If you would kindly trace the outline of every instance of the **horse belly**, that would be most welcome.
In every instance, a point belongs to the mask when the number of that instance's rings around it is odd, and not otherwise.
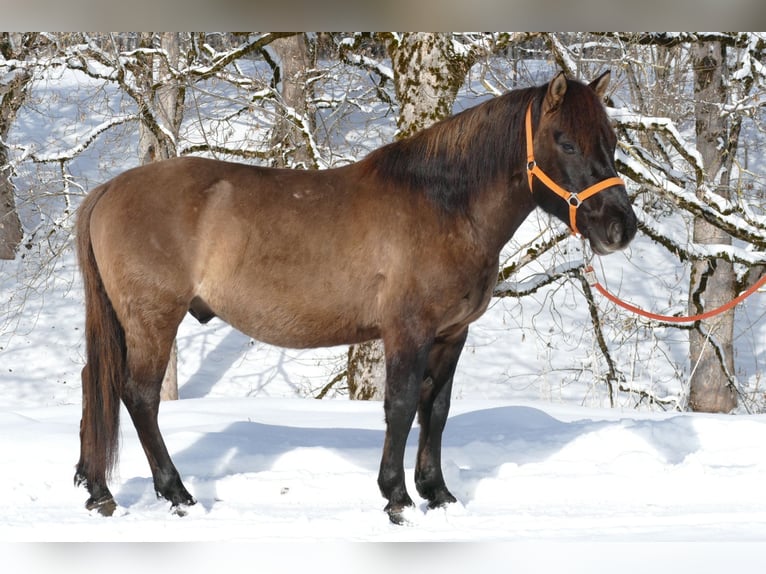
[[[251,287],[246,294],[236,295],[230,292],[224,297],[212,297],[205,301],[221,319],[255,340],[277,346],[289,348],[315,348],[357,343],[380,337],[379,328],[364,309],[368,304],[362,301],[356,304],[330,292],[305,291],[296,293],[288,289],[276,291],[269,289],[255,289]]]

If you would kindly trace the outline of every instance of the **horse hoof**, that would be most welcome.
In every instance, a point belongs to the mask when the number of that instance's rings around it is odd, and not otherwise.
[[[181,503],[171,505],[171,514],[181,517],[187,516],[189,512],[190,507],[194,506],[197,502],[194,498],[190,498],[190,499]]]
[[[406,506],[396,509],[391,509],[387,508],[386,511],[392,524],[399,526],[415,526],[414,517],[415,507],[414,506]]]
[[[188,506],[184,505],[177,505],[171,507],[171,514],[176,515],[174,516],[185,517],[188,513]]]
[[[449,507],[452,504],[456,503],[457,499],[450,492],[446,490],[438,496],[437,496],[428,501],[428,509],[431,510]]]
[[[105,517],[111,517],[114,513],[117,507],[115,500],[110,496],[95,500],[91,497],[86,503],[86,509],[90,511],[96,510],[101,515]]]
[[[397,526],[411,526],[413,525],[412,521],[405,517],[403,512],[388,512],[389,519],[391,523]]]

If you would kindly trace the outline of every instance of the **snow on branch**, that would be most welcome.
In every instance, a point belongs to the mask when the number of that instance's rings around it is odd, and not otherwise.
[[[31,153],[27,156],[35,163],[52,163],[70,160],[83,151],[102,133],[113,127],[132,121],[138,120],[138,116],[134,114],[110,119],[96,126],[84,134],[75,138],[80,143],[66,150],[56,152],[47,154],[39,154]]]
[[[659,132],[668,140],[671,145],[688,163],[693,169],[698,182],[704,181],[704,167],[702,159],[698,152],[692,147],[687,145],[673,121],[668,118],[647,116],[635,113],[623,108],[607,108],[608,115],[620,128],[649,132]]]
[[[541,288],[560,279],[565,276],[572,276],[575,270],[583,265],[582,261],[574,263],[568,262],[548,270],[544,273],[534,274],[531,279],[520,281],[511,280],[511,278],[527,265],[540,259],[542,255],[550,251],[571,235],[567,232],[561,232],[540,240],[535,241],[522,248],[524,253],[519,252],[517,259],[512,263],[501,268],[498,274],[498,281],[493,294],[497,297],[521,297],[535,292]]]
[[[750,250],[726,244],[703,244],[691,242],[682,243],[674,239],[674,234],[668,232],[660,222],[643,210],[635,210],[641,232],[676,255],[682,260],[721,259],[751,267],[757,265],[766,265],[766,250],[762,247],[758,250]]]
[[[306,141],[315,165],[320,168],[325,168],[330,167],[322,157],[314,137],[310,122],[308,118],[293,108],[283,104],[282,107],[287,118],[294,123],[301,132]]]
[[[671,199],[678,206],[692,214],[703,218],[711,224],[737,238],[750,243],[760,250],[766,249],[766,221],[745,212],[721,196],[711,191],[706,183],[704,167],[701,157],[694,146],[685,141],[672,121],[668,118],[646,116],[623,109],[608,108],[609,116],[624,135],[616,152],[616,161],[619,171],[632,180]],[[656,143],[664,150],[665,158],[664,162],[651,155],[631,138],[629,131],[642,132],[654,135]],[[675,167],[669,156],[674,151],[684,162],[686,170]],[[725,258],[732,260],[746,260],[746,258],[729,254]],[[693,173],[692,179],[685,174],[689,170]]]
[[[706,42],[720,42],[725,45],[729,46],[742,47],[747,46],[750,40],[751,33],[745,32],[732,33],[710,32],[657,32],[653,33],[620,33],[614,34],[623,41],[629,43],[635,43],[641,45],[654,45],[668,48],[684,44],[690,44]]]
[[[273,158],[273,152],[256,150],[241,148],[236,148],[206,143],[204,144],[196,144],[185,147],[178,152],[181,156],[208,152],[214,154],[223,155],[245,159],[269,160]]]
[[[576,76],[576,72],[578,68],[577,64],[571,56],[567,47],[562,43],[557,34],[546,34],[545,38],[557,62],[562,69],[568,76],[572,77]]]
[[[527,279],[520,281],[505,280],[499,283],[494,289],[493,296],[498,297],[512,297],[519,298],[533,293],[548,285],[553,283],[565,277],[573,277],[577,275],[578,269],[582,268],[584,264],[583,261],[573,262],[569,261],[558,265],[544,273],[538,273]]]
[[[233,62],[251,53],[261,50],[275,40],[284,37],[294,36],[295,32],[276,32],[274,33],[266,33],[258,36],[250,41],[235,49],[225,52],[217,53],[214,55],[210,64],[203,66],[195,66],[191,67],[187,70],[187,74],[197,79],[201,79],[208,78],[216,74]]]
[[[375,73],[384,80],[393,81],[394,76],[392,68],[370,57],[346,52],[344,50],[343,55],[345,61],[358,67]]]
[[[355,53],[354,50],[358,50],[362,43],[369,35],[365,33],[356,33],[351,37],[342,39],[338,45],[340,59],[343,62],[371,72],[377,74],[383,82],[394,80],[394,73],[391,67],[367,56]],[[388,41],[393,42],[397,41],[392,35],[388,35]]]

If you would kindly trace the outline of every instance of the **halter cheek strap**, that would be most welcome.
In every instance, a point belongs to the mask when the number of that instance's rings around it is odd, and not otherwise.
[[[534,157],[532,123],[532,105],[530,102],[526,114],[526,132],[527,166],[528,183],[531,192],[533,188],[533,180],[536,176],[544,185],[569,204],[570,229],[575,236],[580,234],[576,224],[576,216],[577,208],[587,199],[603,190],[616,185],[625,185],[622,179],[618,177],[607,178],[577,193],[566,190],[553,181],[536,163]]]

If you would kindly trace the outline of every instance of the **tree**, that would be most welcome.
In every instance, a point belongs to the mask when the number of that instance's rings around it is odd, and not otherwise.
[[[49,113],[62,148],[18,139],[12,128],[6,149],[16,170],[16,202],[24,201],[25,244],[43,257],[25,257],[18,289],[44,289],[31,273],[47,274],[66,245],[76,195],[93,184],[80,180],[77,156],[90,145],[141,133],[141,161],[191,153],[287,167],[327,167],[353,162],[392,137],[403,137],[450,113],[458,88],[463,96],[483,98],[513,87],[538,85],[560,68],[583,80],[611,67],[613,78],[609,111],[619,135],[617,165],[639,214],[641,236],[627,253],[628,267],[644,253],[660,254],[678,276],[673,284],[655,275],[662,301],[635,287],[636,275],[627,275],[609,289],[646,308],[671,314],[714,307],[711,287],[726,265],[733,271],[726,281],[736,293],[751,285],[764,272],[766,241],[760,159],[766,142],[763,114],[765,36],[751,33],[670,33],[432,34],[326,34],[317,37],[293,34],[181,34],[176,57],[163,34],[39,34],[47,43],[42,50],[32,46],[29,58],[0,57],[0,86],[23,73],[31,77],[57,78],[63,64],[88,79],[94,99],[79,114],[88,120],[64,125],[73,116],[55,101],[28,97],[19,114]],[[573,321],[558,321],[555,330],[521,335],[550,346],[528,383],[542,387],[546,378],[564,387],[576,381],[589,383],[587,403],[656,408],[701,408],[690,387],[696,375],[705,383],[712,370],[693,357],[695,329],[703,341],[704,360],[720,363],[725,391],[736,387],[740,407],[756,410],[758,377],[740,357],[759,344],[754,328],[743,334],[740,319],[730,347],[722,324],[677,325],[649,323],[614,308],[591,291],[582,273],[582,253],[563,227],[543,216],[530,218],[531,233],[519,234],[505,249],[495,296],[515,298],[521,315],[554,313]],[[353,346],[331,371],[345,370],[353,394],[372,389],[368,397],[382,397],[382,391],[363,384],[382,363],[375,359],[353,362],[361,346]],[[712,72],[694,71],[701,43],[721,47],[721,83]],[[126,166],[104,162],[105,179]],[[28,36],[15,33],[6,43],[18,48]],[[703,223],[722,238],[705,240]],[[712,93],[694,92],[706,82]],[[608,271],[621,255],[604,262]]]
[[[274,72],[274,88],[280,99],[276,103],[276,118],[271,137],[272,150],[274,154],[271,164],[275,167],[318,168],[317,159],[312,152],[312,141],[316,123],[311,108],[312,83],[309,78],[312,62],[310,41],[306,34],[297,34],[274,40],[264,51]]]
[[[12,181],[13,171],[10,161],[10,153],[5,143],[18,111],[25,102],[32,76],[28,69],[11,65],[0,82],[0,259],[14,259],[17,249],[23,238],[23,230],[20,218],[16,209],[15,188]],[[38,34],[24,34],[4,32],[0,36],[0,69],[9,67],[7,63],[14,60],[24,60],[33,48],[38,38]]]
[[[710,34],[666,35],[642,35],[638,40],[643,44],[660,46],[662,50],[684,47],[689,53],[689,59],[675,58],[676,64],[691,65],[692,77],[694,141],[684,142],[676,128],[666,124],[667,133],[673,144],[655,151],[654,169],[671,159],[667,151],[673,150],[684,159],[689,176],[685,182],[671,169],[663,170],[666,183],[665,194],[679,184],[694,189],[696,201],[690,201],[690,195],[680,188],[672,195],[678,206],[692,215],[691,243],[685,246],[647,226],[644,231],[666,243],[691,262],[691,279],[688,297],[688,312],[693,315],[712,310],[732,300],[744,287],[745,279],[736,277],[735,263],[752,267],[753,257],[744,250],[733,246],[733,236],[762,250],[765,245],[766,228],[749,214],[757,210],[742,188],[733,193],[742,182],[743,171],[738,163],[742,122],[749,116],[755,118],[759,98],[750,93],[753,87],[763,82],[762,68],[757,62],[763,58],[764,41],[761,37],[742,34]],[[690,364],[688,405],[693,411],[728,412],[737,406],[738,381],[735,375],[734,348],[734,309],[713,319],[697,322],[689,331],[689,356]],[[684,75],[676,69],[674,78],[679,85],[685,84]],[[660,141],[655,130],[647,130],[655,141]],[[741,181],[736,185],[732,178],[737,171]],[[636,180],[648,184],[647,178],[639,176]],[[641,162],[648,164],[653,161],[645,157]],[[652,122],[643,120],[645,128]]]
[[[743,287],[735,271],[735,263],[752,265],[752,257],[732,246],[733,236],[763,250],[765,228],[748,215],[754,209],[741,201],[745,196],[741,190],[733,197],[735,171],[742,173],[737,160],[743,118],[754,114],[751,89],[763,80],[757,62],[762,57],[764,45],[763,39],[738,34],[686,35],[643,35],[638,41],[648,45],[657,45],[664,54],[665,67],[663,75],[674,74],[675,85],[685,85],[683,68],[690,62],[692,75],[694,142],[684,142],[675,126],[655,122],[657,130],[667,128],[666,135],[673,144],[656,146],[653,160],[640,153],[633,156],[653,170],[672,159],[672,151],[684,159],[689,176],[685,183],[678,176],[678,169],[663,169],[667,184],[664,193],[680,184],[694,189],[697,201],[689,202],[689,195],[680,190],[672,195],[678,206],[692,214],[691,244],[684,246],[646,225],[643,230],[663,242],[669,242],[675,250],[691,262],[691,280],[688,298],[688,314],[694,315],[714,309],[732,300]],[[693,411],[728,412],[737,406],[737,384],[734,359],[734,310],[730,310],[714,319],[697,322],[689,331],[689,354],[690,364],[688,405]],[[691,55],[687,60],[667,50],[685,46]],[[684,101],[676,95],[675,102],[664,101],[664,107],[656,107],[657,111],[671,112],[671,106]],[[644,141],[661,141],[654,129],[649,129]],[[636,180],[647,185],[648,179],[639,175]],[[734,64],[741,67],[733,73],[730,67]],[[645,119],[642,123],[645,128],[653,123]],[[667,90],[668,83],[661,84]]]
[[[698,43],[692,47],[694,78],[696,142],[704,168],[704,181],[699,182],[697,196],[704,200],[705,191],[719,195],[726,200],[730,199],[730,182],[738,134],[731,132],[732,127],[726,114],[720,112],[727,101],[726,79],[728,66],[725,47],[720,41]],[[689,404],[693,411],[716,412],[730,412],[737,404],[733,354],[734,310],[729,310],[713,320],[700,321],[689,333],[691,371],[689,385]],[[690,315],[719,307],[735,297],[735,275],[732,261],[721,258],[695,259],[692,264],[692,279],[689,296]],[[732,245],[732,239],[729,234],[698,216],[694,219],[693,242],[701,244]]]

